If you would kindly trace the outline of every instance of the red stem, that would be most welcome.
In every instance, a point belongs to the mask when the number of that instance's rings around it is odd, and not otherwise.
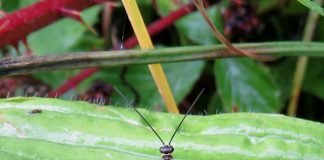
[[[48,97],[57,97],[63,94],[69,90],[76,87],[79,84],[84,80],[89,77],[93,74],[97,72],[100,69],[96,68],[87,68],[89,69],[85,69],[78,73],[77,75],[70,78],[61,86],[55,90],[49,93]]]
[[[60,12],[58,8],[65,8],[73,10],[80,11],[90,6],[95,4],[95,1],[91,0],[42,0],[27,7],[21,9],[17,11],[6,15],[0,19],[0,24],[7,24],[1,27],[0,34],[0,49],[6,45],[14,45],[18,43],[18,42],[26,37],[33,32],[50,24],[64,17]]]

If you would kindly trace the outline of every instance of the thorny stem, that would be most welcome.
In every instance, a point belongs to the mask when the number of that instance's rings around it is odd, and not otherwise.
[[[51,71],[57,69],[90,68],[88,67],[102,67],[104,66],[109,67],[136,64],[149,64],[171,62],[197,60],[205,60],[219,58],[238,56],[244,56],[242,55],[232,55],[224,45],[213,45],[209,46],[200,46],[180,47],[146,50],[132,50],[110,51],[92,52],[68,54],[63,55],[41,56],[22,57],[0,60],[0,76],[4,76],[24,74],[43,71]],[[247,50],[259,55],[286,56],[298,56],[308,54],[308,56],[313,56],[324,57],[324,43],[289,42],[269,42],[267,43],[259,43],[237,44],[237,46],[241,49]]]
[[[300,94],[301,88],[306,70],[307,68],[308,61],[308,57],[306,56],[301,56],[300,58],[299,56],[296,66],[296,68],[293,80],[293,85],[291,93],[291,97],[288,108],[288,115],[291,116],[296,116],[297,109],[298,105],[298,101]],[[317,13],[310,11],[307,20],[306,26],[304,31],[303,40],[303,41],[307,42],[311,41],[314,34],[314,31],[316,27],[317,21],[319,17]],[[321,4],[323,0],[315,0],[315,3]]]
[[[9,23],[0,30],[0,48],[6,45],[16,45],[20,41],[27,37],[31,33],[44,27],[56,21],[65,17],[60,10],[60,8],[68,9],[68,10],[76,12],[96,4],[96,0],[43,0],[35,3],[27,7],[21,9],[12,13],[6,14],[4,17],[0,18],[0,24],[4,24]],[[112,2],[117,0],[106,0]]]
[[[273,60],[273,58],[269,57],[259,56],[261,55],[256,55],[253,53],[245,51],[243,51],[232,45],[232,44],[228,39],[224,37],[221,33],[216,27],[213,23],[211,19],[209,17],[205,8],[202,0],[193,0],[194,3],[196,7],[199,11],[212,30],[215,36],[219,40],[227,47],[232,54],[241,55],[245,55],[252,58],[260,60]]]

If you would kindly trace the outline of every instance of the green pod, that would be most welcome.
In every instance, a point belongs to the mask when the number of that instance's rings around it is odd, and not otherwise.
[[[102,106],[81,102],[44,98],[11,98],[0,100],[0,160],[7,160],[100,160],[156,159],[160,159],[159,149],[162,145],[159,140],[132,108],[120,108],[108,106]],[[324,160],[324,125],[320,123],[274,114],[246,113],[232,113],[207,116],[188,116],[184,122],[172,143],[175,148],[174,159],[230,160],[229,159],[237,160],[270,159],[268,160],[289,159]],[[167,143],[183,116],[165,113],[156,113],[141,109],[140,111]]]

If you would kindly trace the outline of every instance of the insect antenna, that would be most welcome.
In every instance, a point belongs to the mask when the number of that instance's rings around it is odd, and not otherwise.
[[[191,111],[194,106],[198,100],[200,96],[201,96],[204,91],[204,90],[203,88],[196,98],[190,107],[181,121],[177,127],[170,140],[168,144],[170,145],[178,130],[187,116]]]
[[[159,139],[162,143],[164,145],[165,145],[164,141],[162,139],[159,135],[153,128],[149,123],[144,117],[136,108],[135,106],[131,105],[131,106],[136,112],[145,122],[155,134]],[[120,90],[115,87],[114,87],[115,89],[121,96],[126,102],[128,102],[127,98],[122,94]]]
[[[133,106],[132,107],[140,116],[146,123],[151,129],[160,140],[161,141],[163,145],[165,145],[164,141],[162,139],[159,135],[148,122],[137,109]]]

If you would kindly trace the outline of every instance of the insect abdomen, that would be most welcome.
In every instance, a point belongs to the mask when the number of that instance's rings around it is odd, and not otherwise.
[[[162,154],[162,159],[160,160],[173,160],[173,158],[171,154],[164,154],[163,156]]]

